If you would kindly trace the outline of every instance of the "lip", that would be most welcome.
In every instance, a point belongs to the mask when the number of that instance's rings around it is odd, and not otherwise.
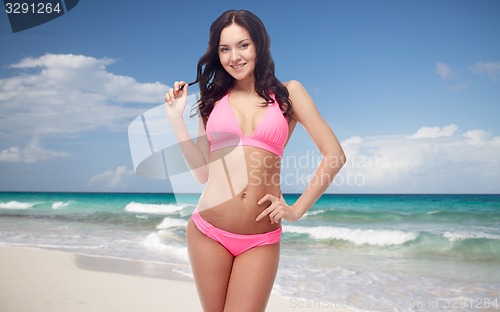
[[[235,65],[231,65],[229,66],[235,70],[240,70],[248,63],[243,63],[241,64]]]

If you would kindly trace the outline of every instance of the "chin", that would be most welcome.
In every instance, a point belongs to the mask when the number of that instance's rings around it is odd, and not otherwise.
[[[226,72],[237,81],[245,80],[253,76],[253,73],[251,74],[247,71],[239,73],[234,73],[234,71],[230,66],[229,68],[225,68]]]

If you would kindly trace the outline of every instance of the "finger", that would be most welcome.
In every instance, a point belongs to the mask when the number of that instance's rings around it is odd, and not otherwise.
[[[165,101],[167,102],[171,102],[172,98],[171,93],[172,95],[172,90],[171,87],[165,95]]]
[[[274,218],[275,217],[270,215],[272,214],[269,214],[270,223],[273,224],[275,223]]]
[[[174,94],[174,99],[178,99],[182,94],[181,87],[181,82],[175,81],[174,84],[174,91],[173,96]]]
[[[274,209],[270,214],[269,212],[269,216],[271,220],[271,221],[278,215],[280,211],[278,209]]]
[[[281,218],[280,215],[280,210],[278,209],[274,209],[269,215],[271,223],[271,224],[276,223],[278,223]]]
[[[263,220],[261,219],[264,218],[267,214],[265,209],[263,212],[259,214],[256,218],[256,222],[257,221]]]
[[[169,99],[170,101],[174,101],[175,100],[174,91],[171,87],[169,90]]]
[[[180,82],[184,84],[181,85],[181,89],[183,92],[182,96],[187,96],[188,94],[188,85],[189,87],[188,83],[184,82]]]
[[[261,198],[257,203],[259,205],[260,205],[266,201],[272,201],[271,194],[265,194],[267,195],[263,195],[265,196]]]
[[[275,205],[273,205],[274,202],[277,198],[274,196],[270,194],[266,194],[259,200],[258,200],[257,204],[260,205],[265,202],[269,201],[272,203],[257,216],[256,221],[259,221],[275,209]]]
[[[274,207],[272,203],[270,206],[265,209],[257,216],[256,221],[258,221],[262,220],[265,216],[270,214],[275,208],[275,205]]]
[[[282,218],[278,215],[274,216],[276,217],[271,218],[271,224],[278,223],[280,222]]]

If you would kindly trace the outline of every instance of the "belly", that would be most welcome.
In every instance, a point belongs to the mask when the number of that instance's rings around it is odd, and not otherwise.
[[[279,228],[280,224],[271,224],[269,218],[265,218],[258,222],[254,220],[261,212],[269,206],[271,202],[265,202],[258,206],[257,202],[268,193],[277,197],[281,197],[280,182],[280,158],[272,153],[257,148],[240,146],[229,151],[222,149],[212,153],[212,160],[209,166],[209,179],[198,204],[198,209],[205,220],[219,228],[236,234],[256,234],[265,233]]]

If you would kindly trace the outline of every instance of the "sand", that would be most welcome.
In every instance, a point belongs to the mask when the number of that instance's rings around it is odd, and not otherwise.
[[[173,311],[202,312],[194,283],[190,278],[172,271],[173,266],[165,264],[98,257],[93,257],[58,251],[23,247],[0,246],[0,312],[81,312],[117,311],[123,312],[142,311],[147,312],[164,311]],[[273,293],[266,311],[340,311],[332,308],[313,308],[305,301],[285,298]]]

